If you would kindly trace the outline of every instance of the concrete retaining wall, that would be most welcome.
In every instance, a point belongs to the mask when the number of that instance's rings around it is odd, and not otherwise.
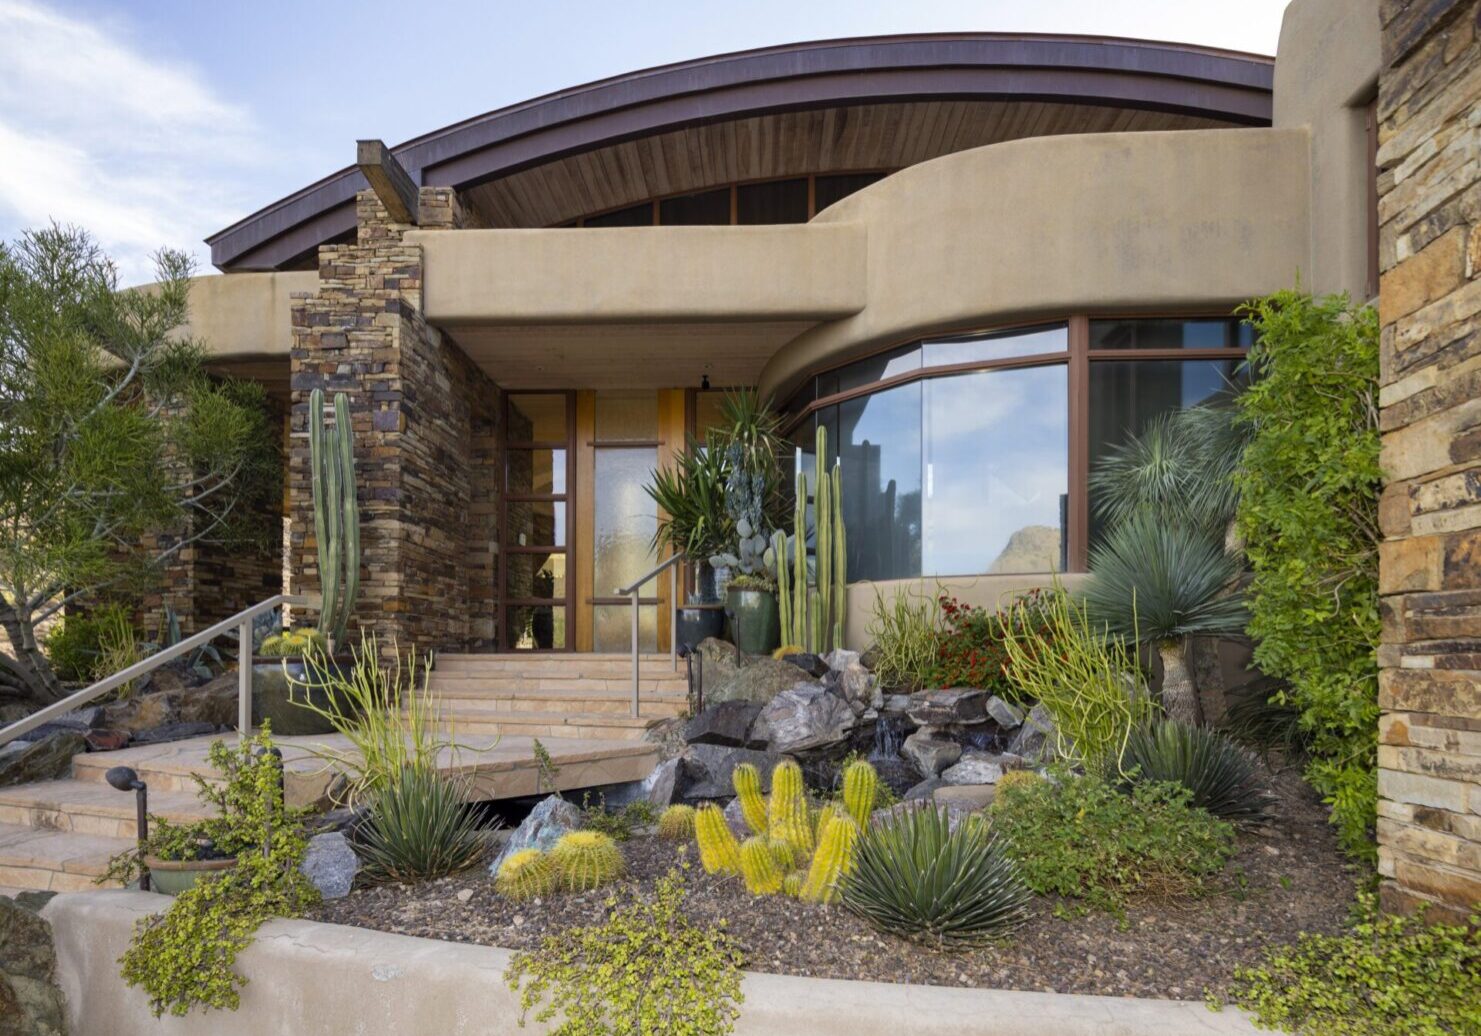
[[[501,978],[511,951],[415,938],[307,921],[275,921],[265,926],[237,964],[247,980],[240,1010],[154,1020],[142,992],[123,985],[116,960],[126,949],[135,920],[164,906],[162,897],[137,892],[101,891],[58,896],[43,911],[56,933],[59,983],[67,999],[70,1031],[87,1036],[306,1036],[376,1036],[380,1034],[454,1036],[543,1032],[540,1026],[518,1027],[516,1001]],[[1004,1034],[1058,1036],[1172,1036],[1258,1032],[1239,1012],[1212,1013],[1199,1003],[821,980],[747,973],[744,984],[745,1001],[736,1036],[831,1036],[950,1036]]]

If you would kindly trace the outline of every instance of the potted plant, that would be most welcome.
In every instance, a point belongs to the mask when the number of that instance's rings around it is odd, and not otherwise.
[[[780,645],[780,631],[775,582],[763,571],[743,573],[732,578],[727,589],[727,611],[732,620],[731,634],[736,645],[747,654],[769,654]]]
[[[653,542],[654,550],[666,550],[687,556],[693,584],[686,589],[685,604],[676,608],[676,634],[680,648],[694,649],[704,639],[721,635],[725,618],[715,570],[709,560],[730,540],[733,530],[725,505],[726,464],[724,454],[712,434],[706,444],[690,438],[686,451],[677,457],[673,466],[653,472],[651,483],[644,488],[661,510]]]
[[[313,711],[299,706],[304,699],[322,705],[325,684],[353,661],[351,654],[343,653],[332,656],[328,654],[328,641],[322,633],[312,628],[295,628],[266,636],[253,657],[253,720],[256,725],[270,724],[272,729],[283,735],[325,734],[334,732],[332,727]]]

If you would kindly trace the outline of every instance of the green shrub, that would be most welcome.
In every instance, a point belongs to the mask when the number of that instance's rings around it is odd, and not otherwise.
[[[673,1033],[688,1036],[718,1036],[732,1031],[742,998],[740,969],[742,954],[723,928],[707,929],[696,926],[684,912],[685,887],[682,873],[673,871],[657,882],[652,899],[635,898],[620,906],[614,899],[602,924],[567,928],[543,939],[539,949],[515,953],[506,972],[506,983],[520,994],[521,1026],[531,1014],[541,1023],[560,1019],[551,1036],[656,1036]]]
[[[1472,915],[1469,925],[1426,924],[1420,919],[1378,913],[1372,893],[1360,895],[1358,923],[1347,933],[1336,936],[1302,934],[1296,943],[1269,948],[1261,965],[1236,969],[1230,1000],[1251,1013],[1262,1026],[1277,1027],[1309,1036],[1438,1036],[1481,1032],[1481,915]]]
[[[1256,758],[1225,735],[1208,727],[1191,727],[1167,719],[1136,729],[1128,740],[1119,769],[1125,787],[1135,783],[1164,782],[1177,784],[1190,791],[1190,804],[1223,819],[1233,821],[1257,821],[1267,816],[1270,799],[1261,784]]]
[[[1208,878],[1220,871],[1233,851],[1233,827],[1190,805],[1191,793],[1177,784],[1137,783],[1127,795],[1097,775],[1078,776],[1060,769],[1051,780],[1001,787],[991,809],[994,828],[1004,836],[1006,853],[1017,862],[1024,882],[1036,892],[1074,898],[1123,917],[1125,901],[1129,895],[1190,896],[1204,892]]]
[[[968,821],[952,831],[946,811],[928,807],[905,811],[865,832],[856,850],[854,868],[842,881],[841,893],[844,906],[882,932],[936,947],[960,948],[979,944],[1004,933],[1023,921],[1030,894],[1013,864],[984,823]]]
[[[235,1009],[239,1004],[239,990],[246,980],[232,969],[238,953],[250,943],[257,928],[271,917],[296,917],[315,903],[319,894],[298,869],[308,845],[301,826],[302,812],[288,808],[283,802],[281,760],[273,753],[270,733],[265,729],[254,738],[231,750],[218,740],[211,746],[210,761],[226,778],[213,803],[221,807],[238,863],[218,877],[205,879],[178,895],[164,913],[141,919],[136,926],[133,941],[120,960],[126,983],[144,988],[156,1017],[166,1012],[182,1016],[195,1006]]]
[[[1006,672],[1020,699],[1038,700],[1052,714],[1057,752],[1097,770],[1118,761],[1132,730],[1156,715],[1157,707],[1146,692],[1135,660],[1122,640],[1104,636],[1089,625],[1084,603],[1076,603],[1062,587],[1014,603],[997,621],[1007,659]],[[1031,610],[1032,618],[1019,614]]]
[[[1301,724],[1312,736],[1307,778],[1333,807],[1333,819],[1345,849],[1371,860],[1376,807],[1377,649],[1381,631],[1378,604],[1378,498],[1381,485],[1377,399],[1379,323],[1372,307],[1354,307],[1344,294],[1315,299],[1296,291],[1283,291],[1243,307],[1258,335],[1248,357],[1254,383],[1237,399],[1242,421],[1254,430],[1235,480],[1239,490],[1238,525],[1254,576],[1248,592],[1255,662],[1263,672],[1289,682],[1284,696],[1301,710]]]
[[[884,686],[916,690],[925,686],[937,662],[941,636],[941,596],[939,588],[928,595],[906,587],[899,589],[887,602],[883,593],[876,588],[872,616],[867,632],[877,657],[874,670]]]
[[[582,809],[584,828],[605,834],[619,842],[630,840],[636,828],[650,826],[658,822],[658,809],[646,799],[633,800],[616,810],[608,810],[602,795],[593,804],[588,793],[583,796]]]
[[[485,844],[474,813],[467,807],[463,786],[428,767],[408,766],[382,787],[372,801],[370,818],[360,831],[360,850],[369,877],[400,882],[433,879],[461,871],[478,863],[485,851]]]
[[[87,613],[68,613],[47,632],[43,647],[51,666],[62,680],[91,682],[116,672],[116,668],[105,669],[108,640],[117,643],[123,636],[121,629],[132,635],[131,609],[118,601],[101,605]]]
[[[1051,592],[1037,589],[1020,595],[996,612],[964,604],[948,594],[940,594],[939,605],[942,627],[938,640],[937,659],[927,676],[927,683],[937,687],[969,687],[983,689],[1011,701],[1022,701],[1022,691],[1009,674],[1009,657],[1005,642],[1007,630],[1011,630],[1021,638],[1046,638],[1049,631],[1045,606],[1049,601]]]

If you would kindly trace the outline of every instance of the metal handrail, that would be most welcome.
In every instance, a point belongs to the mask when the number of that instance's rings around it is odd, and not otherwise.
[[[616,590],[616,595],[629,597],[631,605],[631,659],[632,681],[631,716],[637,719],[640,714],[640,692],[639,609],[640,588],[667,569],[670,573],[669,605],[676,609],[677,601],[677,565],[686,560],[686,554],[676,553],[665,560],[628,587],[621,587]],[[675,609],[675,621],[671,622],[670,651],[671,666],[677,672],[677,639],[676,620],[677,612]]]
[[[20,720],[0,729],[1,746],[75,709],[90,703],[102,695],[202,646],[235,626],[239,628],[239,683],[238,733],[245,738],[251,731],[251,669],[253,620],[259,615],[283,605],[316,609],[319,603],[303,596],[279,594],[251,606],[218,623],[58,701]]]

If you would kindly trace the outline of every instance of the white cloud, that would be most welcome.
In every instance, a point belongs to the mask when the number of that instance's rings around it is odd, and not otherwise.
[[[164,245],[190,251],[207,267],[202,237],[245,212],[240,173],[259,163],[259,129],[247,109],[220,98],[192,68],[152,56],[130,39],[125,26],[110,25],[107,31],[30,0],[0,0],[0,156],[0,235],[10,239],[21,230],[50,222],[74,223],[89,230],[118,262],[123,283],[136,283],[152,277],[151,253]]]

